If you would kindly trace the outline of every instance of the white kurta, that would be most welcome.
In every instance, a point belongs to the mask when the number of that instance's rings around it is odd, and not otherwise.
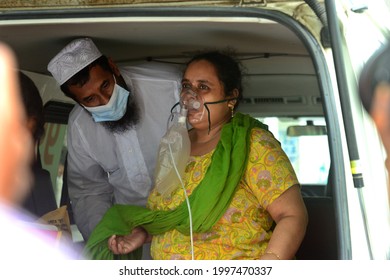
[[[181,82],[181,72],[178,67],[159,63],[148,63],[138,66],[127,66],[119,69],[130,90],[134,94],[141,112],[141,119],[137,127],[122,134],[113,134],[100,124],[94,122],[89,113],[77,104],[69,116],[67,140],[68,146],[68,188],[76,223],[84,238],[87,239],[108,208],[114,203],[125,204],[145,205],[149,193],[152,187],[155,164],[160,140],[166,131],[171,108],[179,99],[179,93]]]

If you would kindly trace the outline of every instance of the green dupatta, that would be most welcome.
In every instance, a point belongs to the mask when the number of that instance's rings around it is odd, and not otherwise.
[[[206,232],[214,225],[227,210],[236,188],[245,170],[250,144],[250,133],[253,127],[257,127],[268,130],[266,125],[247,115],[236,113],[231,122],[224,125],[219,142],[212,156],[211,163],[203,179],[189,197],[192,213],[193,232]],[[86,257],[94,259],[139,259],[142,251],[138,250],[127,255],[116,256],[108,248],[107,239],[113,235],[127,235],[134,227],[141,226],[151,235],[157,235],[175,229],[189,236],[190,225],[187,205],[185,201],[175,209],[167,211],[159,210],[151,210],[144,207],[129,205],[113,205],[106,213],[91,235],[85,247]]]

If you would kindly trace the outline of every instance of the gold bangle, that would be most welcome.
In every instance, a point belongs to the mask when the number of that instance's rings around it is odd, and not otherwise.
[[[278,260],[282,260],[281,259],[279,255],[271,251],[268,251],[263,254],[269,254],[274,255]]]

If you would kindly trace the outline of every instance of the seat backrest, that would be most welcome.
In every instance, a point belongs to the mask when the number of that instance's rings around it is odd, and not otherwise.
[[[66,205],[67,207],[70,223],[71,224],[75,224],[74,219],[72,207],[71,202],[69,197],[67,179],[67,154],[65,157],[64,166],[63,179],[63,183],[61,195],[60,206],[62,206]]]
[[[37,160],[32,164],[33,181],[30,189],[22,205],[23,208],[36,217],[39,218],[48,213],[52,211],[57,209],[57,205],[53,187],[50,174],[48,170],[42,168],[41,159],[39,149],[37,149]]]
[[[303,197],[308,213],[309,221],[305,237],[296,255],[296,258],[302,260],[334,260],[338,259],[338,247],[336,227],[334,208],[332,198],[323,196],[323,197]]]

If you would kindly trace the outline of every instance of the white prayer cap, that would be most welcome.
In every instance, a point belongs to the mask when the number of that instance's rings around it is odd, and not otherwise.
[[[48,65],[48,69],[57,82],[61,85],[65,83],[70,78],[102,55],[101,53],[91,39],[87,38],[80,38],[72,41],[65,47],[50,61]]]

